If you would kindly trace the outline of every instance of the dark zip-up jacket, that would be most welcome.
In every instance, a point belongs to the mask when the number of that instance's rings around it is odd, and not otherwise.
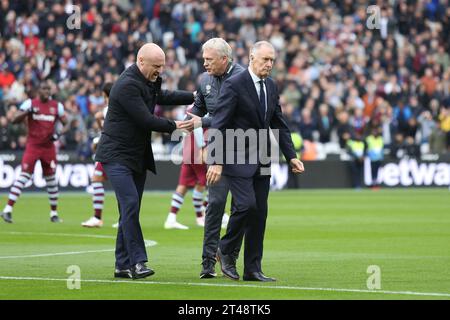
[[[221,86],[224,80],[245,70],[243,67],[238,64],[230,64],[227,69],[227,71],[224,75],[220,76],[216,76],[210,75],[206,72],[201,75],[199,88],[198,89],[193,108],[190,112],[196,115],[202,117],[202,128],[210,128],[212,120],[212,116],[214,112],[216,107],[217,99],[220,93]]]

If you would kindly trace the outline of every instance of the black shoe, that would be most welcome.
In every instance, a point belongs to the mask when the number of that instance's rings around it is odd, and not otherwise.
[[[214,278],[218,275],[217,274],[215,271],[215,260],[209,259],[205,259],[202,263],[202,269],[200,275],[200,279],[213,278]]]
[[[146,266],[145,263],[137,263],[136,265],[131,268],[132,276],[133,279],[139,279],[147,277],[153,275],[155,272],[151,269]]]
[[[223,275],[227,277],[232,280],[239,280],[239,275],[236,270],[236,260],[234,256],[234,255],[223,255],[220,249],[218,249],[217,254],[217,261],[219,261]]]
[[[11,212],[3,212],[1,215],[1,216],[7,224],[8,223],[13,223],[12,219],[12,215]]]
[[[115,269],[114,273],[114,277],[117,278],[126,278],[131,279],[133,278],[132,275],[131,269],[125,269],[121,270],[119,269]]]
[[[247,273],[243,275],[243,280],[246,281],[253,281],[268,282],[272,282],[276,281],[276,279],[265,276],[262,272],[250,272],[252,273]]]
[[[55,216],[51,216],[50,221],[54,223],[61,223],[63,222],[62,219],[60,219],[58,215],[53,215]]]

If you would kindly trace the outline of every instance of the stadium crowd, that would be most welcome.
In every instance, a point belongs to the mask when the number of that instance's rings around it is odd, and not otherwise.
[[[138,48],[145,42],[159,43],[166,53],[166,66],[163,76],[166,89],[196,90],[197,76],[204,71],[200,46],[211,37],[222,37],[232,45],[235,62],[248,66],[248,49],[256,40],[269,40],[278,52],[272,76],[278,83],[282,108],[292,131],[300,134],[307,148],[318,146],[338,146],[338,151],[345,149],[345,137],[367,135],[374,126],[381,129],[385,149],[393,158],[405,156],[418,157],[422,154],[444,154],[450,152],[450,8],[448,0],[418,0],[374,1],[380,10],[380,17],[370,17],[377,25],[366,24],[371,13],[367,13],[367,1],[295,0],[227,0],[200,1],[144,0],[16,1],[0,0],[0,151],[21,150],[25,146],[26,134],[24,125],[12,125],[10,121],[21,102],[33,95],[41,80],[52,78],[54,98],[64,103],[69,123],[59,143],[60,150],[75,151],[81,159],[91,158],[91,142],[100,132],[93,115],[106,104],[100,89],[105,82],[114,81],[121,72],[133,63]],[[156,111],[161,115],[176,119],[184,117],[184,106]],[[154,135],[154,143],[167,152],[170,147],[170,137]],[[76,5],[80,10],[80,26],[77,22]]]

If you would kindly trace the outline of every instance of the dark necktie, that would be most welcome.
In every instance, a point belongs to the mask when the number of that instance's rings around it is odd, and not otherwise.
[[[265,119],[266,107],[266,98],[264,90],[264,80],[261,80],[259,81],[260,85],[260,93],[259,97],[260,103],[260,111],[263,117],[263,119]]]

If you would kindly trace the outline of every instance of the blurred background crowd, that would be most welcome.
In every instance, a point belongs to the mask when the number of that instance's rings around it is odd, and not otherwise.
[[[26,141],[25,125],[12,125],[10,121],[21,102],[34,95],[39,82],[46,78],[54,81],[53,97],[64,104],[69,120],[69,125],[59,143],[60,150],[75,151],[82,160],[92,157],[91,142],[100,132],[93,115],[106,105],[100,89],[105,82],[114,81],[123,70],[134,63],[137,50],[144,42],[156,42],[166,51],[166,66],[163,76],[163,88],[195,91],[199,74],[203,72],[201,46],[209,38],[222,37],[232,45],[235,62],[247,67],[249,47],[258,40],[269,40],[278,51],[272,74],[279,87],[281,105],[291,130],[300,134],[303,140],[303,152],[306,159],[323,159],[332,154],[340,154],[345,148],[345,137],[364,137],[374,126],[381,130],[386,155],[394,158],[449,154],[450,150],[450,8],[448,0],[361,1],[357,0],[224,0],[200,1],[144,0],[16,1],[0,0],[0,151],[22,150]],[[154,134],[154,148],[162,153],[170,151],[170,137]],[[168,109],[157,108],[157,114],[176,119],[184,117],[184,106]],[[378,25],[367,25],[369,5],[378,5],[381,19],[371,20]],[[74,5],[80,7],[80,28],[71,29],[73,22]]]

